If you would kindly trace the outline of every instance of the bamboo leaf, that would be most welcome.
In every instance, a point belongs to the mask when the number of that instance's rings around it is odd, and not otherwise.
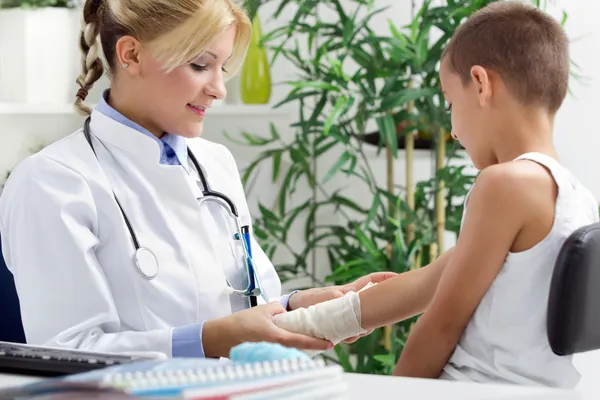
[[[332,141],[322,146],[317,148],[315,155],[316,157],[320,156],[325,153],[329,150],[340,143],[335,140],[332,140]]]
[[[250,20],[253,20],[258,11],[261,1],[262,0],[245,0],[244,3],[244,8]],[[289,0],[283,0],[283,4],[289,2]]]
[[[305,241],[309,243],[313,232],[314,232],[313,228],[315,224],[315,215],[317,211],[318,207],[316,204],[311,204],[310,210],[307,216],[305,227]]]
[[[388,96],[384,98],[381,103],[380,111],[385,112],[383,111],[392,110],[398,107],[402,107],[407,105],[411,101],[421,98],[434,95],[438,92],[437,88],[424,87],[426,88],[407,88],[400,93]]]
[[[379,209],[382,205],[381,201],[379,196],[374,196],[372,203],[371,209],[370,209],[364,224],[365,228],[369,226],[369,224],[373,221],[377,214]]]
[[[332,126],[338,119],[341,114],[346,110],[346,106],[348,103],[348,98],[344,96],[340,96],[336,101],[334,108],[328,117],[325,123],[323,130],[323,135],[328,135],[330,131]]]
[[[363,230],[357,227],[355,231],[357,238],[361,244],[371,255],[376,256],[381,254],[381,252],[371,240],[365,233]]]
[[[314,126],[318,125],[318,122],[319,118],[322,114],[324,108],[327,104],[328,98],[328,93],[324,91],[316,105],[311,114],[311,116],[309,119],[309,123]]]
[[[280,136],[274,124],[272,123],[270,123],[269,126],[270,126],[270,130],[271,136],[273,140],[277,140],[280,139]]]
[[[273,142],[273,139],[260,137],[246,132],[241,132],[241,136],[246,140],[246,145],[255,146],[264,146]]]
[[[286,205],[287,197],[289,193],[292,179],[297,172],[296,167],[292,164],[287,172],[281,187],[279,191],[278,199],[279,209],[279,214],[283,216],[286,212]]]
[[[344,370],[345,372],[350,373],[354,372],[354,368],[353,368],[348,355],[344,350],[342,347],[344,345],[340,344],[339,344],[335,346],[334,350],[338,358],[338,361]]]
[[[300,100],[312,97],[321,94],[321,91],[314,90],[312,91],[299,91],[299,89],[294,89],[281,101],[275,104],[272,108],[277,108],[283,105],[296,100]]]
[[[344,151],[340,156],[336,162],[334,163],[325,176],[324,180],[323,178],[323,183],[325,183],[329,181],[350,159],[351,158],[351,154],[346,151]]]
[[[356,156],[352,155],[350,163],[350,165],[348,168],[344,168],[343,171],[347,175],[354,175],[355,171],[355,168],[357,164],[358,160]]]
[[[277,247],[275,246],[270,246],[265,252],[267,256],[269,259],[273,259],[274,256],[277,249]]]
[[[304,211],[309,208],[311,204],[311,200],[307,200],[301,205],[293,209],[291,213],[286,217],[284,225],[284,230],[285,234],[283,238],[282,238],[285,243],[287,238],[287,233],[291,231],[291,227],[299,215]]]
[[[281,162],[282,152],[280,151],[276,151],[278,152],[273,153],[272,160],[273,158],[273,167],[272,182],[274,183],[276,182],[280,172],[280,168]]]
[[[306,176],[307,182],[312,189],[314,186],[314,181],[312,172],[311,167],[307,158],[303,153],[300,147],[296,148],[291,147],[289,150],[290,157],[295,164],[300,167],[298,171],[300,175],[304,174]]]
[[[310,88],[340,92],[339,88],[329,83],[321,81],[293,81],[287,83],[293,87],[302,89],[306,88]]]
[[[346,207],[362,214],[366,214],[367,210],[361,207],[355,202],[344,196],[343,196],[336,193],[332,195],[331,199],[331,203],[335,204],[338,208],[342,206]]]
[[[278,221],[279,219],[274,213],[262,204],[259,201],[258,207],[259,205],[259,210],[263,216],[264,217],[268,220],[271,220]]]
[[[392,152],[395,159],[398,153],[398,138],[394,121],[393,117],[389,114],[385,114],[385,115],[376,119],[377,125],[379,130],[380,138],[383,137],[387,146]]]

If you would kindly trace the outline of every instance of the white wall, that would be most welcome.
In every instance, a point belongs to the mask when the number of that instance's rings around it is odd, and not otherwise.
[[[571,40],[571,51],[572,59],[581,66],[582,73],[588,78],[584,85],[573,81],[572,86],[573,94],[567,98],[557,117],[556,126],[556,145],[563,162],[594,194],[596,198],[600,200],[600,156],[600,137],[597,118],[600,107],[600,52],[600,26],[597,21],[600,16],[600,3],[596,0],[563,0],[558,4],[564,6],[570,15],[567,24],[567,32]]]

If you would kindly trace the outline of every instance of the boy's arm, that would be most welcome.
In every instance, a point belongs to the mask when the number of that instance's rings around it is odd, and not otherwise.
[[[469,198],[468,209],[460,235],[452,257],[443,272],[434,296],[427,310],[415,325],[394,372],[395,375],[429,378],[437,378],[454,350],[474,311],[499,272],[514,241],[524,224],[532,205],[527,202],[527,188],[512,169],[499,165],[483,170],[477,179]]]
[[[432,299],[444,268],[448,263],[455,249],[451,248],[430,264],[415,270],[403,273],[388,279],[371,288],[360,293],[361,324],[362,328],[369,330],[394,323],[422,313],[427,307]]]

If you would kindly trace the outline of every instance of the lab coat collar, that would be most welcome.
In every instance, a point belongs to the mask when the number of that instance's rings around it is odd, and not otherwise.
[[[165,133],[163,137],[159,139],[152,133],[140,125],[129,119],[108,104],[108,98],[110,94],[110,89],[106,89],[103,93],[96,107],[96,110],[116,121],[124,125],[134,129],[144,134],[158,143],[161,156],[161,160],[166,159],[164,145],[167,144],[172,148],[179,162],[189,174],[188,156],[187,151],[187,143],[185,138],[180,136],[169,133]]]
[[[91,114],[90,129],[92,136],[96,137],[102,142],[110,144],[131,154],[142,162],[151,163],[160,165],[161,149],[157,142],[148,136],[137,130],[115,120],[94,109]]]

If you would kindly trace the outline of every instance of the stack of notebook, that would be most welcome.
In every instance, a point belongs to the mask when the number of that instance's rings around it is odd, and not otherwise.
[[[73,398],[98,398],[99,392],[105,399],[135,397],[149,397],[157,399],[214,400],[269,400],[273,399],[310,400],[340,400],[349,398],[346,384],[343,379],[343,370],[337,365],[326,366],[321,360],[293,359],[238,364],[227,361],[200,359],[173,359],[160,361],[149,361],[112,367],[87,373],[72,375],[65,378],[48,380],[7,391],[0,391],[0,398],[40,398],[39,396],[50,399]]]

